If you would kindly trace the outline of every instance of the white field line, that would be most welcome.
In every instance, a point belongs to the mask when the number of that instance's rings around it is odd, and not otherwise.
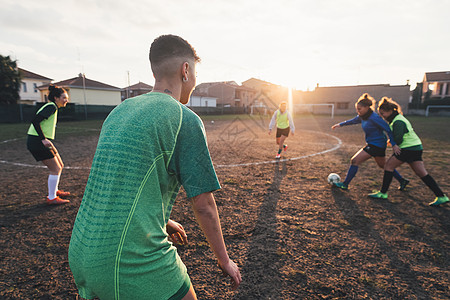
[[[342,141],[338,138],[330,134],[325,133],[321,132],[311,131],[310,132],[322,134],[330,137],[334,139],[338,142],[335,146],[329,149],[307,155],[296,157],[295,158],[283,159],[266,161],[247,163],[236,164],[222,165],[216,165],[216,168],[223,168],[242,167],[255,165],[270,164],[277,163],[287,161],[293,161],[306,158],[324,154],[330,152],[334,151],[340,148],[342,144]]]

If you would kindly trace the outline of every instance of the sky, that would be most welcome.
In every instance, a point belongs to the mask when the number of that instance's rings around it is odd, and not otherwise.
[[[217,81],[235,81],[239,84],[251,77],[302,90],[312,90],[317,86],[334,86],[376,84],[404,85],[409,80],[412,87],[422,80],[425,72],[450,71],[450,0],[280,0],[229,0],[225,1],[209,0],[186,1],[178,0],[155,1],[91,0],[2,0],[0,15],[0,54],[17,60],[19,67],[59,81],[71,78],[83,72],[88,78],[122,88],[140,81],[152,85],[154,81],[148,58],[149,47],[154,39],[163,34],[174,34],[183,37],[195,48],[202,61],[197,67],[197,83]]]

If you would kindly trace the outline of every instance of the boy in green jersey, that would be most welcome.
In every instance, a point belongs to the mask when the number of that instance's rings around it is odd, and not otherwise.
[[[167,35],[158,37],[152,44],[150,50],[150,61],[156,84],[151,93],[128,99],[115,108],[104,122],[85,192],[73,229],[69,250],[69,262],[80,296],[86,299],[98,298],[103,299],[196,299],[195,291],[190,282],[186,268],[168,237],[174,234],[181,238],[183,244],[187,243],[186,233],[180,224],[170,219],[171,210],[181,184],[190,200],[196,217],[224,273],[232,278],[232,288],[237,288],[241,281],[240,273],[235,263],[229,259],[223,238],[216,205],[212,192],[220,188],[209,153],[203,123],[197,115],[183,105],[188,102],[196,81],[195,66],[199,59],[194,49],[184,40],[178,36]]]
[[[378,109],[379,113],[390,125],[396,145],[401,150],[399,154],[395,153],[386,163],[382,187],[380,191],[370,194],[368,197],[380,199],[387,199],[387,192],[393,177],[393,170],[406,162],[408,163],[413,170],[434,193],[436,197],[429,205],[436,206],[449,202],[449,198],[445,195],[431,175],[429,175],[424,165],[422,158],[423,147],[420,139],[413,129],[409,121],[403,116],[400,105],[390,98],[383,97],[379,104]]]

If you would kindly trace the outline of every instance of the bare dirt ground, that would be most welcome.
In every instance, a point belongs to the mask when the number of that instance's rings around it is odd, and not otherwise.
[[[267,134],[268,119],[241,117],[232,119],[204,118],[211,152],[222,187],[215,195],[221,218],[225,240],[231,257],[241,268],[243,283],[237,292],[230,291],[228,280],[221,277],[212,253],[196,222],[185,194],[181,190],[171,217],[182,224],[188,232],[189,245],[177,248],[187,267],[199,299],[450,299],[450,205],[437,208],[427,206],[435,196],[406,165],[399,168],[400,173],[412,181],[406,192],[398,191],[395,179],[391,187],[388,200],[374,201],[366,195],[381,184],[382,172],[373,161],[365,162],[347,191],[332,189],[326,180],[328,173],[335,172],[345,177],[350,157],[364,145],[364,135],[359,125],[330,131],[330,126],[343,118],[301,116],[296,119],[297,133],[286,140],[289,147],[284,160],[273,162],[276,153],[275,136]],[[77,291],[67,262],[67,252],[73,223],[81,201],[98,137],[98,131],[80,129],[78,123],[59,123],[59,130],[66,130],[66,134],[57,136],[55,143],[67,167],[62,175],[60,187],[73,193],[70,204],[51,208],[45,204],[47,170],[39,166],[27,151],[24,138],[0,143],[0,235],[0,299],[75,299]],[[449,174],[450,118],[416,118],[411,120],[424,144],[424,160],[428,170],[445,192],[450,193]]]

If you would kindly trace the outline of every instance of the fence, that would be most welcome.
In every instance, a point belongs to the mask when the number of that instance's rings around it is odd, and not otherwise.
[[[104,119],[111,111],[116,106],[87,105],[87,106],[68,103],[66,107],[59,110],[58,113],[58,120],[61,121],[67,120],[68,121],[92,119]],[[18,123],[23,122],[28,123],[33,119],[36,113],[45,103],[39,103],[35,105],[20,104],[8,105],[0,105],[0,123]]]
[[[88,105],[87,106],[73,103],[68,103],[66,107],[59,110],[58,113],[58,121],[65,121],[88,120],[97,120],[105,119],[110,112],[116,107],[114,106]],[[20,104],[8,105],[0,105],[0,123],[29,123],[34,117],[39,108],[41,107],[46,103],[38,103],[35,105]],[[188,107],[199,115],[211,115],[234,114],[246,114],[248,109],[245,107]]]

